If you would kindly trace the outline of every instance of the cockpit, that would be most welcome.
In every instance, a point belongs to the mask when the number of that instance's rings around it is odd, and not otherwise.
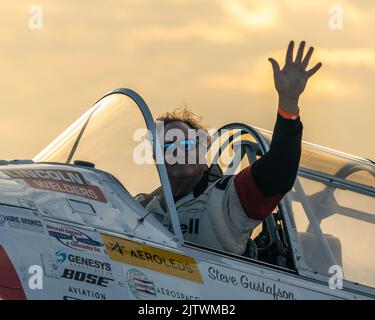
[[[366,286],[375,287],[375,252],[372,247],[375,240],[375,166],[374,162],[304,142],[298,175],[293,188],[282,200],[272,215],[254,230],[249,239],[256,251],[256,260],[282,268],[293,270],[299,274],[311,277],[330,277],[332,265],[342,268],[345,280]],[[55,163],[91,167],[105,172],[114,177],[133,198],[140,193],[150,193],[161,187],[173,227],[171,231],[177,242],[184,243],[165,167],[163,163],[155,163],[153,154],[160,152],[153,115],[142,98],[133,91],[126,89],[118,89],[107,94],[85,113],[33,159],[37,163]],[[272,132],[241,123],[230,123],[213,132],[207,155],[208,166],[224,175],[234,175],[267,152],[272,136]],[[140,218],[148,220],[148,215],[140,210]]]

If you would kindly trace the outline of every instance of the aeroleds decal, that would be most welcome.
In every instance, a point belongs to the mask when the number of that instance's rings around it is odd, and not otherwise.
[[[81,173],[75,171],[61,170],[27,169],[10,170],[9,169],[1,171],[11,178],[24,180],[31,188],[59,192],[77,196],[106,203],[107,201],[101,189],[97,186],[88,184],[84,177]]]
[[[192,281],[199,283],[203,283],[203,281],[198,266],[193,258],[179,254],[174,253],[127,240],[107,235],[102,234],[102,238],[110,258],[116,261],[141,267]]]

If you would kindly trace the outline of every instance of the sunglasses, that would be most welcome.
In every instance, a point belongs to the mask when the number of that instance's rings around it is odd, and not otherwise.
[[[164,143],[163,145],[164,151],[165,151],[170,148],[174,148],[177,146],[186,151],[192,150],[198,143],[199,142],[195,139],[185,139],[180,141]]]

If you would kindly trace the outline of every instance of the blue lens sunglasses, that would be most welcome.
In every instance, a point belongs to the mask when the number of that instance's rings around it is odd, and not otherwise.
[[[193,149],[198,143],[199,142],[195,139],[185,139],[180,141],[164,143],[163,146],[165,152],[168,149],[173,147],[174,148],[175,148],[177,143],[179,147],[181,147],[184,151],[188,151]]]

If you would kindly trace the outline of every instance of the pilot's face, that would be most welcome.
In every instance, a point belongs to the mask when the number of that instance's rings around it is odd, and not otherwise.
[[[161,142],[167,171],[170,179],[181,179],[192,178],[201,175],[206,170],[205,153],[206,144],[202,136],[197,135],[197,131],[184,122],[179,121],[175,121],[166,124],[164,127],[164,138]],[[162,137],[158,136],[160,140]]]

